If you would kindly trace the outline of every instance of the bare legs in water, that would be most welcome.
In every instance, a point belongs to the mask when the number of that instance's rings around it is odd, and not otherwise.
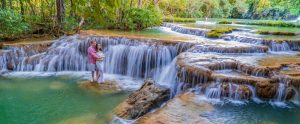
[[[103,83],[103,71],[98,69],[97,68],[96,75],[96,81],[99,83]]]

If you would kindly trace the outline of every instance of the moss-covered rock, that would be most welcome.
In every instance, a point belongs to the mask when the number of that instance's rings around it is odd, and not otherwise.
[[[223,34],[230,33],[234,30],[235,30],[235,28],[225,27],[227,28],[214,29],[210,31],[206,34],[206,37],[211,38],[218,38],[222,36]]]
[[[259,31],[255,32],[258,34],[269,35],[281,35],[294,36],[298,34],[294,32],[278,32],[264,31]]]
[[[223,21],[219,21],[218,24],[232,24],[232,22],[224,20]]]
[[[262,21],[239,21],[234,23],[238,24],[253,25],[257,25],[270,26],[285,27],[300,27],[300,24],[291,22],[279,21],[264,20]]]

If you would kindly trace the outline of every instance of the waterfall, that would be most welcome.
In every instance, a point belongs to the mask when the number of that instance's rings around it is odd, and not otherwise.
[[[284,83],[279,83],[279,84],[276,95],[275,101],[284,101],[285,99],[285,88],[286,90],[285,85]]]
[[[256,89],[252,86],[251,85],[247,85],[250,90],[252,94],[251,99],[256,103],[262,103],[263,101],[257,97],[256,93]]]
[[[194,28],[189,28],[178,25],[180,24],[165,23],[164,22],[163,26],[169,28],[173,31],[185,34],[187,34],[199,36],[205,36],[208,31],[209,30],[204,29]]]
[[[174,58],[171,63],[162,69],[162,73],[160,75],[158,79],[156,79],[159,84],[163,85],[167,85],[167,86],[171,87],[171,85],[176,83],[177,81],[177,75],[176,60],[178,59]]]
[[[291,51],[291,49],[288,43],[284,42],[282,43],[278,43],[275,41],[273,42],[271,42],[270,50],[273,51]]]
[[[300,22],[300,17],[299,15],[296,19],[290,21],[293,22]]]
[[[7,66],[12,66],[14,71],[26,71],[47,72],[70,71],[87,71],[87,49],[89,46],[91,40],[95,40],[103,45],[105,55],[107,56],[104,62],[105,64],[104,73],[120,74],[138,78],[152,78],[158,80],[164,70],[175,67],[175,60],[173,60],[177,54],[186,50],[191,47],[191,44],[186,43],[182,43],[166,45],[162,45],[159,41],[155,41],[139,39],[130,39],[119,37],[87,37],[83,38],[75,35],[68,37],[64,37],[55,42],[43,52],[32,49],[28,49],[16,47],[8,47],[6,51],[1,51],[0,56],[0,70],[7,70]],[[173,61],[172,67],[164,68]],[[29,45],[28,45],[28,47],[34,47]]]
[[[2,56],[0,53],[0,71],[6,71],[7,69],[7,60],[8,62],[7,54],[6,53],[2,53]]]
[[[221,97],[222,90],[221,87],[221,83],[214,83],[212,84],[206,89],[205,94],[206,97],[214,99],[220,99]]]
[[[108,47],[105,52],[106,56],[108,56],[104,63],[105,63],[105,72],[109,73],[118,74],[122,74],[133,77],[143,77],[156,79],[159,75],[160,72],[162,72],[162,68],[170,63],[175,56],[176,52],[175,48],[172,46],[151,46],[143,44],[143,45],[136,46],[118,45],[113,45]]]

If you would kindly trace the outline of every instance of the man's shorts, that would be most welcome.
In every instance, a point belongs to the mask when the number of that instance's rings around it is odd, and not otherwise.
[[[96,64],[93,64],[89,63],[88,66],[88,71],[96,71]]]

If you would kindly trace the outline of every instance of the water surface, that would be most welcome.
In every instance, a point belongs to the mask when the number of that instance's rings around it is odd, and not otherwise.
[[[117,93],[101,94],[81,89],[78,84],[79,79],[63,76],[58,77],[29,78],[8,78],[0,77],[0,124],[38,124],[69,123],[97,123],[101,124],[110,118],[110,114],[113,108],[126,98],[129,93]]]

